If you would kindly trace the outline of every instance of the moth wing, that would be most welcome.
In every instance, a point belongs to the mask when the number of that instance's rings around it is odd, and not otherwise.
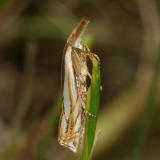
[[[77,76],[81,76],[81,75],[85,74],[85,71],[87,74],[87,67],[86,58],[83,53],[83,50],[76,48],[73,47],[72,52],[72,61],[75,72]]]

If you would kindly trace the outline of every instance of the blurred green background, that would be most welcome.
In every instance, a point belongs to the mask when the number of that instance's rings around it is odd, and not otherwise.
[[[84,17],[91,20],[85,35],[84,40],[90,47],[92,52],[96,53],[101,58],[101,83],[103,87],[100,100],[100,109],[98,118],[97,131],[100,133],[96,140],[92,160],[160,160],[160,101],[159,97],[160,89],[159,77],[160,61],[160,2],[155,0],[103,0],[99,1],[93,0],[70,1],[60,0],[0,0],[0,160],[63,160],[67,159],[74,160],[81,159],[81,153],[74,154],[59,145],[57,141],[57,131],[58,121],[61,104],[60,92],[61,86],[61,64],[62,54],[65,43],[67,37],[78,22]]]

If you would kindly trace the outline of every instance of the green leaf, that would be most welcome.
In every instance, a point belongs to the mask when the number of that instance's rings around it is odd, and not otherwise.
[[[98,112],[99,105],[100,91],[100,70],[99,63],[93,56],[92,61],[93,66],[92,73],[92,78],[91,85],[88,91],[87,100],[87,105],[86,107],[88,111],[94,115],[95,115],[95,117],[91,117],[86,119],[85,133],[84,142],[82,157],[82,160],[88,160],[89,157],[92,150],[92,148],[94,141],[96,127]]]

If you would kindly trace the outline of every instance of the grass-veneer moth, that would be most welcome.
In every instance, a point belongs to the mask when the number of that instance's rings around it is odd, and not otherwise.
[[[62,87],[63,91],[62,104],[62,109],[60,117],[59,125],[58,130],[58,138],[59,144],[66,147],[72,151],[76,153],[79,146],[79,145],[83,139],[84,132],[85,128],[85,123],[86,115],[91,115],[86,109],[87,92],[87,88],[86,81],[88,75],[91,80],[91,76],[88,71],[86,58],[88,57],[90,58],[93,56],[97,58],[99,61],[99,58],[94,54],[90,52],[87,46],[88,45],[83,44],[83,45],[80,44],[82,36],[87,26],[89,21],[85,19],[82,19],[78,25],[77,25],[69,36],[66,43],[63,54],[62,67]]]

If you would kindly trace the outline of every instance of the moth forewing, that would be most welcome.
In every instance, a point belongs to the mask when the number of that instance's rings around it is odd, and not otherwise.
[[[78,77],[81,82],[82,83],[86,83],[87,74],[88,70],[86,61],[86,57],[82,51],[81,50],[77,50],[77,49],[73,47],[72,56],[72,61],[74,69]]]
[[[66,47],[66,51],[64,59],[64,77],[63,96],[63,100],[62,109],[59,126],[59,131],[58,140],[60,144],[70,149],[71,151],[76,152],[79,145],[79,143],[81,136],[82,118],[83,118],[82,114],[83,112],[83,108],[82,108],[78,93],[77,82],[76,76],[72,61],[72,46],[69,44],[67,44]]]

